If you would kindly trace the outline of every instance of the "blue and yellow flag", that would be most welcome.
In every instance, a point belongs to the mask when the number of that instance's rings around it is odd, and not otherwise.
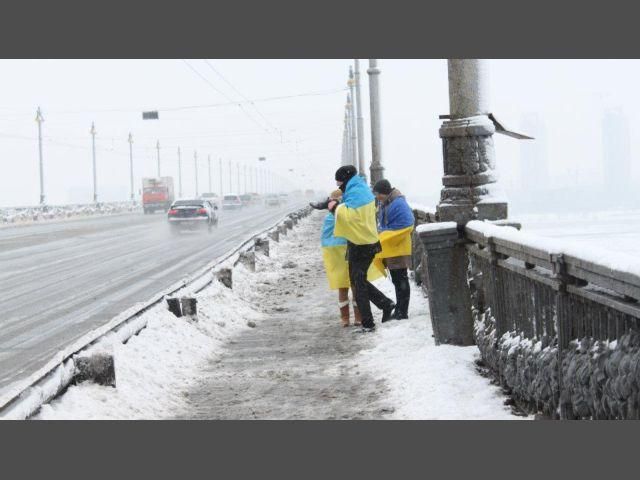
[[[380,259],[411,255],[412,253],[412,241],[411,234],[413,230],[413,225],[399,230],[386,230],[379,233],[379,237],[382,247],[382,251],[375,256]]]
[[[347,241],[343,238],[333,236],[335,221],[333,214],[328,214],[325,218],[323,225],[321,241],[324,265],[330,289],[349,288],[350,286],[348,263],[346,257]],[[386,274],[384,266],[381,259],[375,259],[368,271],[367,275],[368,281],[373,281],[380,278]]]
[[[378,235],[376,221],[376,216],[375,199],[368,186],[362,177],[354,176],[348,182],[343,197],[343,203],[336,208],[335,213],[336,220],[335,224],[334,235],[345,238],[354,244],[359,245],[375,244],[378,240]]]

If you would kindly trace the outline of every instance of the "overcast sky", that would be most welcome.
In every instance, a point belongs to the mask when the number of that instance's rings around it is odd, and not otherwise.
[[[207,157],[212,157],[214,192],[219,190],[219,158],[223,164],[224,191],[229,191],[228,161],[234,162],[233,190],[237,190],[236,163],[242,168],[267,167],[294,186],[328,191],[334,186],[333,171],[339,166],[348,68],[353,60],[208,60],[173,60],[2,60],[0,115],[0,205],[37,204],[39,196],[36,109],[40,105],[44,116],[45,193],[49,204],[90,200],[92,188],[90,127],[93,120],[96,126],[98,193],[101,200],[126,199],[129,193],[128,133],[133,133],[135,186],[138,190],[141,177],[156,175],[156,143],[159,139],[162,174],[177,177],[177,148],[182,152],[184,194],[194,192],[194,152],[198,153],[200,190],[208,190]],[[550,183],[556,186],[567,184],[598,184],[603,172],[601,125],[605,109],[620,109],[629,119],[632,159],[640,149],[640,93],[640,62],[627,60],[490,60],[490,103],[493,113],[509,127],[520,129],[527,114],[535,113],[543,120]],[[380,60],[384,165],[390,181],[408,195],[429,201],[438,197],[443,169],[438,115],[448,112],[446,59],[430,60]],[[521,143],[508,137],[496,136],[497,163],[502,183],[508,188],[527,187],[521,163]],[[370,160],[367,60],[361,60],[367,165]],[[160,120],[142,121],[142,110],[159,110]],[[246,99],[255,100],[254,104],[222,105]],[[632,161],[632,178],[637,180],[640,172]],[[268,158],[264,164],[257,163],[260,156]]]

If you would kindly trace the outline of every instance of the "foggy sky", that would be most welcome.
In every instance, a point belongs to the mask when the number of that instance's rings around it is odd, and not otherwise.
[[[198,152],[200,192],[207,189],[206,156],[211,155],[213,168],[213,190],[218,192],[218,158],[223,159],[224,189],[228,191],[228,160],[254,168],[260,155],[268,158],[266,165],[297,188],[333,189],[333,173],[340,161],[344,99],[348,68],[352,60],[214,60],[209,61],[237,90],[233,89],[200,59],[187,62],[208,80],[203,80],[180,60],[3,60],[0,81],[0,202],[1,206],[36,204],[39,196],[36,109],[40,105],[44,116],[45,193],[49,204],[90,199],[92,189],[90,127],[95,120],[97,134],[98,193],[102,200],[127,199],[129,193],[128,132],[134,136],[135,187],[139,189],[140,177],[156,175],[156,140],[160,141],[163,173],[177,177],[177,147],[182,149],[184,194],[193,193],[194,150]],[[636,87],[640,82],[640,62],[631,60],[491,60],[489,101],[494,115],[510,128],[522,130],[533,113],[542,121],[545,134],[546,176],[551,187],[601,185],[604,173],[602,121],[605,110],[616,108],[628,119],[632,180],[638,180],[639,172],[634,158],[640,150],[640,95]],[[379,60],[382,103],[383,161],[388,179],[404,192],[425,202],[436,202],[441,188],[442,157],[438,115],[448,112],[446,60]],[[523,168],[522,145],[515,139],[495,135],[497,164],[502,186],[527,190]],[[248,98],[253,99],[336,91],[325,95],[267,101],[250,104],[171,110],[166,109],[216,104]],[[367,59],[361,60],[367,165],[370,160]],[[159,121],[142,121],[141,111],[155,108],[161,112]]]

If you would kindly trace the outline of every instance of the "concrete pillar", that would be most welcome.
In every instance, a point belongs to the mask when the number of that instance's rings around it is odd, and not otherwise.
[[[223,284],[226,287],[230,289],[232,288],[232,269],[228,268],[223,268],[215,272],[215,276],[219,282]]]
[[[279,242],[279,233],[277,229],[268,232],[268,237],[272,240],[276,242]]]
[[[473,345],[473,325],[471,315],[471,300],[467,281],[468,259],[465,249],[465,241],[455,222],[423,224],[417,227],[418,234],[426,255],[426,288],[429,302],[430,314],[436,344]]]
[[[454,221],[462,226],[472,219],[498,220],[507,218],[507,204],[499,190],[494,186],[497,179],[495,172],[495,154],[493,140],[495,126],[488,116],[488,77],[486,61],[478,59],[449,59],[448,63],[450,115],[441,127],[439,133],[443,143],[443,162],[444,166],[443,187],[439,204],[437,210],[440,221]]]
[[[483,59],[449,59],[448,64],[450,113],[438,132],[443,142],[443,163],[444,167],[443,186],[437,211],[438,223],[419,226],[417,230],[426,255],[426,282],[436,343],[448,343],[458,345],[473,345],[473,321],[471,311],[471,293],[468,280],[468,257],[464,246],[463,227],[471,219],[499,220],[507,218],[507,204],[495,186],[495,155],[493,141],[495,126],[489,118],[487,65]]]
[[[181,307],[183,316],[194,318],[198,317],[197,316],[197,299],[190,297],[181,297],[180,300]]]
[[[367,71],[369,78],[371,135],[372,157],[370,168],[370,180],[372,185],[384,178],[384,168],[382,164],[381,129],[379,83],[380,70],[377,65],[377,59],[369,59],[369,67]]]
[[[293,229],[293,220],[289,219],[288,219],[284,221],[284,223],[287,229]]]
[[[286,236],[287,234],[287,227],[284,223],[282,224],[281,224],[277,227],[278,229],[279,234],[282,235]]]
[[[180,300],[181,299],[173,297],[171,298],[167,298],[167,302],[168,310],[172,313],[177,317],[182,317],[182,311],[181,307]]]
[[[254,240],[254,250],[263,254],[266,256],[269,256],[270,250],[269,245],[269,241],[268,239],[259,237]]]
[[[115,365],[113,352],[103,351],[97,351],[74,356],[74,363],[76,371],[72,381],[76,384],[86,381],[92,381],[100,385],[116,387],[116,382]]]
[[[234,265],[234,266],[240,263],[244,265],[252,272],[255,272],[256,264],[256,258],[254,250],[250,250],[246,251],[241,251],[237,260]]]

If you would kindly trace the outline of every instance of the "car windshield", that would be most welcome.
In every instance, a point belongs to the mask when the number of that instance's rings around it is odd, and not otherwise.
[[[172,206],[173,207],[190,206],[197,207],[201,207],[203,206],[203,202],[198,200],[176,200]]]
[[[238,196],[234,195],[225,195],[224,197],[224,201],[225,200],[237,201],[238,200]]]

